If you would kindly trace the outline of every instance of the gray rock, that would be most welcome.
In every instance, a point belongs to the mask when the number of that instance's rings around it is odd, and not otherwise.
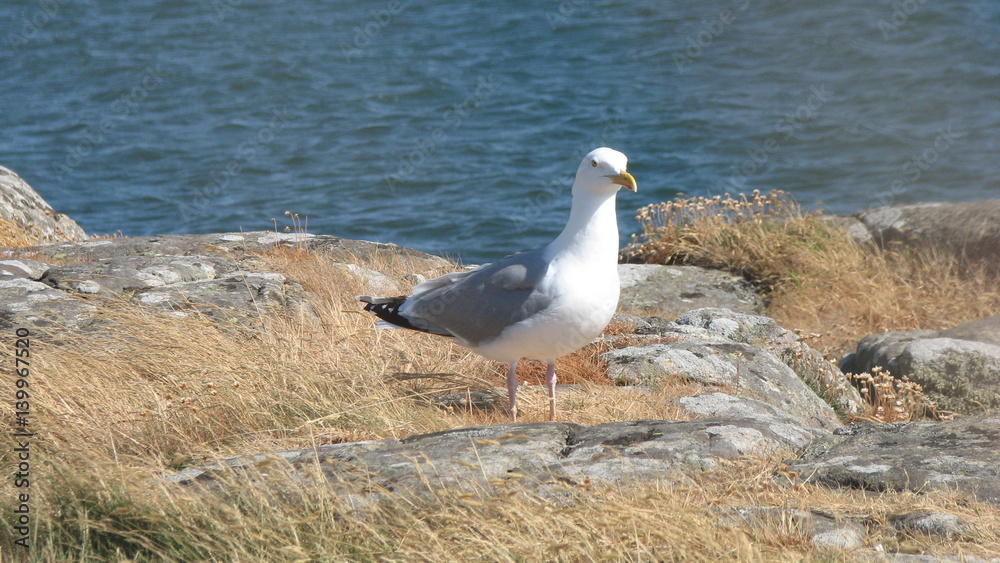
[[[863,545],[863,541],[866,535],[866,531],[864,527],[857,524],[845,525],[828,530],[812,534],[810,538],[813,544],[820,547],[835,549],[855,549]]]
[[[936,338],[941,331],[925,330],[920,331],[898,332],[887,332],[867,336],[860,341],[854,354],[847,356],[839,363],[843,372],[857,374],[871,371],[874,367],[879,366],[893,373],[898,373],[897,359],[899,355],[911,342],[924,338]]]
[[[306,291],[279,273],[260,271],[258,253],[277,249],[304,250],[322,255],[360,280],[364,288],[374,293],[398,294],[398,285],[380,272],[341,261],[361,257],[384,263],[400,262],[421,271],[433,271],[449,264],[443,259],[396,246],[315,235],[252,232],[197,235],[177,235],[91,240],[78,243],[57,243],[19,249],[0,249],[0,280],[37,279],[47,284],[44,292],[38,286],[12,285],[7,288],[0,322],[59,324],[79,326],[89,323],[90,315],[101,302],[95,300],[88,304],[70,298],[67,294],[114,296],[181,315],[198,312],[226,322],[251,320],[264,313],[288,311],[315,319]],[[38,315],[30,309],[39,302],[44,304]],[[48,262],[59,262],[66,265],[54,266]],[[62,321],[57,318],[63,314],[68,316]]]
[[[1000,418],[978,417],[945,422],[884,423],[858,423],[836,430],[832,436],[819,439],[808,447],[800,459],[790,462],[789,467],[809,481],[828,485],[884,491],[955,489],[972,494],[982,501],[1000,504]]]
[[[17,174],[0,165],[0,217],[17,224],[43,242],[51,242],[69,240],[85,240],[87,235],[77,223],[67,216],[57,212]]]
[[[347,271],[362,282],[365,293],[374,295],[385,296],[390,296],[401,295],[402,292],[398,284],[394,282],[381,272],[362,267],[355,264],[345,263],[338,263]],[[410,276],[417,276],[414,274],[407,274]]]
[[[39,328],[55,326],[78,328],[89,325],[97,308],[92,305],[72,297],[43,283],[20,277],[9,279],[0,279],[0,327],[24,327],[33,326]]]
[[[690,311],[677,319],[677,325],[701,328],[730,340],[767,349],[794,371],[805,383],[840,414],[854,414],[864,411],[862,398],[840,369],[799,339],[795,334],[780,326],[770,317],[743,314],[719,308],[706,308]]]
[[[113,295],[188,282],[213,279],[236,270],[238,266],[234,260],[213,256],[144,255],[140,256],[119,256],[65,266],[51,267],[40,280],[58,289],[91,294],[99,293]]]
[[[1000,346],[1000,313],[980,320],[963,323],[952,328],[941,331],[938,335],[938,337],[979,342],[996,346]]]
[[[857,515],[838,515],[815,509],[811,510],[757,506],[714,506],[710,509],[719,515],[724,522],[746,527],[762,529],[778,529],[808,537],[813,545],[836,550],[851,550],[854,560],[862,561],[901,562],[959,562],[972,561],[988,563],[981,558],[962,556],[938,556],[905,554],[888,552],[878,553],[862,551],[868,530],[873,523]],[[918,511],[889,517],[890,534],[894,532],[904,535],[921,534],[937,535],[946,540],[956,540],[974,531],[972,527],[951,514],[933,511]],[[989,563],[1000,562],[1000,559],[991,559]]]
[[[764,316],[743,314],[722,308],[703,308],[689,311],[677,319],[677,324],[701,328],[717,334],[727,339],[752,344],[760,344],[773,345],[781,343],[787,346],[797,341],[795,335],[777,324],[773,319]]]
[[[736,366],[722,359],[719,352],[707,348],[690,339],[679,346],[678,342],[642,344],[609,351],[600,358],[609,364],[608,376],[619,385],[656,385],[667,379],[678,379],[691,380],[707,385],[721,386],[732,385],[735,389],[739,384]],[[697,346],[695,350],[688,349]]]
[[[297,284],[288,282],[283,275],[275,273],[239,272],[220,277],[172,284],[137,292],[134,296],[136,302],[184,315],[194,311],[226,322],[231,322],[255,318],[261,315],[288,310],[304,314],[308,317],[315,317],[315,313],[310,306],[307,293]]]
[[[772,418],[794,424],[804,425],[802,420],[772,405],[751,399],[739,397],[723,393],[716,392],[676,398],[676,402],[689,414],[704,417]]]
[[[623,332],[634,334],[639,334],[648,331],[652,326],[649,322],[642,318],[634,315],[616,312],[608,326],[619,326]]]
[[[53,265],[46,263],[26,258],[16,259],[0,260],[0,280],[15,278],[23,278],[33,280],[39,280],[49,268],[53,267]]]
[[[933,248],[951,253],[965,261],[979,264],[1000,272],[1000,199],[982,201],[953,203],[926,203],[883,207],[860,212],[855,215],[867,228],[875,242],[884,247],[898,245],[918,249]]]
[[[908,513],[893,515],[889,518],[890,525],[902,532],[939,536],[945,539],[954,540],[971,532],[972,527],[955,515],[939,511],[922,510]]]
[[[670,378],[692,381],[739,396],[744,396],[761,401],[807,421],[809,425],[819,428],[834,428],[840,425],[832,408],[824,402],[786,365],[767,350],[727,339],[703,331],[695,334],[676,333],[674,342],[645,344],[610,351],[600,356],[608,365],[608,376],[619,384],[653,385]]]
[[[846,230],[847,234],[858,244],[865,245],[874,243],[872,236],[863,222],[857,218],[852,216],[820,215],[816,217],[822,222],[830,226],[835,229],[841,229]]]
[[[306,484],[313,480],[311,472],[320,466],[327,481],[341,487],[344,494],[363,503],[377,501],[380,494],[410,492],[427,496],[444,487],[451,494],[478,493],[498,487],[517,484],[544,495],[588,483],[675,482],[687,473],[715,469],[719,460],[776,451],[795,450],[795,445],[771,429],[768,423],[752,419],[716,418],[691,421],[635,421],[586,426],[568,423],[518,423],[466,428],[394,440],[340,444],[225,460],[223,464],[199,469],[191,468],[166,477],[175,483],[219,485],[218,479],[234,469],[238,480],[269,479],[274,462],[284,464],[294,479]]]
[[[428,280],[426,277],[420,274],[411,273],[406,275],[402,278],[408,283],[415,286]]]
[[[937,403],[941,409],[966,413],[1000,413],[1000,346],[977,342],[944,338],[917,340],[907,346],[897,359],[898,373],[921,385],[926,396]]]
[[[619,275],[622,290],[618,310],[642,316],[654,316],[674,317],[689,310],[702,307],[721,307],[740,312],[755,313],[763,309],[762,302],[751,284],[742,278],[725,272],[693,266],[671,266],[652,264],[619,264]]]
[[[815,438],[829,434],[827,430],[811,427],[806,421],[772,405],[751,399],[737,397],[723,393],[704,393],[693,396],[677,398],[676,402],[687,414],[698,417],[723,418],[750,418],[763,421],[769,421],[773,432],[784,437],[797,448],[803,448],[810,444]]]
[[[896,378],[906,377],[922,386],[927,397],[937,403],[941,409],[965,413],[1000,412],[1000,344],[1000,314],[984,319],[967,323],[942,331],[925,330],[919,331],[882,333],[868,336],[860,341],[855,353],[844,358],[841,363],[842,369],[855,373],[870,372],[877,366],[883,367]]]
[[[730,522],[761,528],[791,528],[805,536],[816,546],[834,549],[855,549],[861,547],[868,532],[863,525],[845,518],[836,518],[819,511],[753,506],[731,506],[729,507],[713,507],[714,511]]]

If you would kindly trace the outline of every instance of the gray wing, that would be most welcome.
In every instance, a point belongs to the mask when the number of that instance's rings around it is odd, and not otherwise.
[[[507,327],[528,318],[549,306],[553,297],[538,286],[547,272],[549,263],[539,250],[509,256],[500,261],[470,272],[458,272],[430,280],[416,287],[413,295],[406,300],[399,311],[416,326],[443,329],[472,343],[479,343],[497,336]]]

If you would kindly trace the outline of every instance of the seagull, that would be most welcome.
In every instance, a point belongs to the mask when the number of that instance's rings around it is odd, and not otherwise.
[[[504,362],[509,365],[507,384],[511,417],[516,421],[518,416],[516,367],[521,358],[537,359],[547,364],[545,380],[549,399],[549,420],[556,420],[556,359],[580,349],[598,337],[607,326],[616,310],[620,293],[617,265],[619,239],[616,211],[616,195],[622,186],[634,192],[638,189],[634,177],[626,171],[627,156],[615,150],[603,146],[587,154],[577,170],[572,189],[572,206],[567,224],[553,242],[540,249],[515,254],[470,271],[453,272],[418,284],[409,296],[391,297],[357,296],[366,309],[381,318],[377,328],[405,328],[453,338],[460,344],[488,359]]]

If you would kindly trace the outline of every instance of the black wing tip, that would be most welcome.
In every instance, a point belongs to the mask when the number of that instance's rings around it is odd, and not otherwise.
[[[358,301],[365,303],[364,310],[371,312],[383,320],[407,328],[403,323],[408,321],[398,313],[398,309],[405,301],[407,297],[383,297],[377,298],[369,296],[357,296]]]
[[[406,300],[408,296],[374,298],[370,296],[357,296],[357,299],[365,303],[364,310],[371,312],[380,319],[386,322],[401,328],[407,329],[444,336],[453,336],[450,334],[446,334],[418,326],[411,323],[409,319],[399,314],[398,309]]]

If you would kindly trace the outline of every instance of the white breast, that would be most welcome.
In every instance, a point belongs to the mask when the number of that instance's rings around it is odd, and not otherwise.
[[[497,338],[482,343],[472,349],[485,357],[499,361],[510,362],[525,358],[547,361],[569,354],[585,346],[598,337],[610,321],[617,307],[619,296],[619,282],[616,265],[600,267],[594,267],[589,264],[578,264],[574,267],[562,267],[558,264],[553,264],[552,274],[544,283],[556,288],[553,301],[545,310],[504,330]]]

